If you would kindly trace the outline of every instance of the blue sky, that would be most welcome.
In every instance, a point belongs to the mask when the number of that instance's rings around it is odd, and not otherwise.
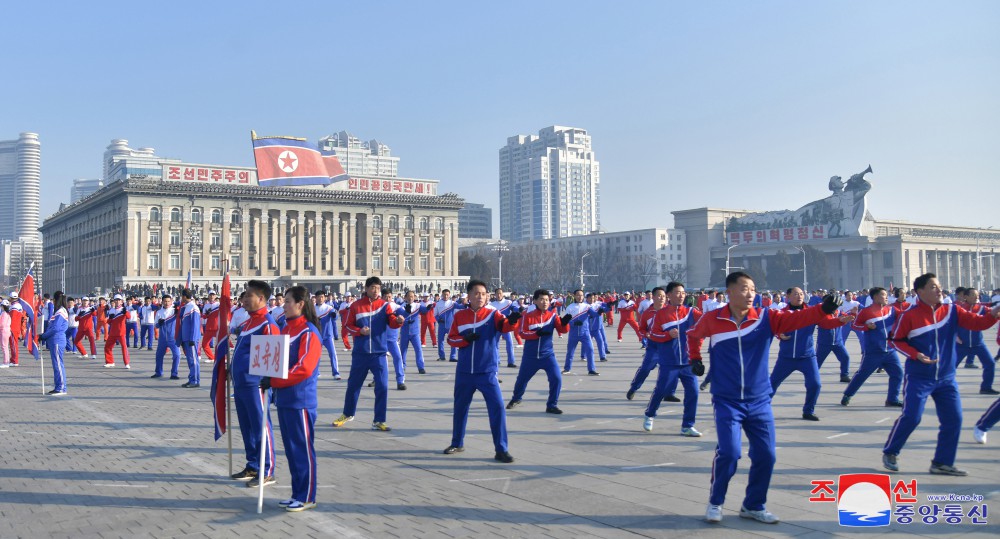
[[[589,129],[602,170],[602,225],[609,230],[672,225],[671,210],[707,206],[769,210],[793,208],[824,196],[830,175],[848,176],[872,164],[870,210],[878,218],[974,226],[993,226],[1000,164],[1000,2],[404,2],[67,3],[42,15],[35,4],[20,2],[5,6],[0,23],[0,104],[0,139],[13,139],[22,131],[39,132],[43,146],[43,217],[68,200],[72,178],[100,176],[102,152],[112,138],[127,138],[134,147],[155,147],[159,155],[200,163],[252,165],[249,131],[317,138],[345,129],[365,139],[379,138],[401,159],[401,175],[442,180],[441,188],[497,209],[497,151],[511,135],[532,133],[553,123]]]

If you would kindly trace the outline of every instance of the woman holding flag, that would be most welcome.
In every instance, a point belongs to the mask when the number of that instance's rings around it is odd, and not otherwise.
[[[53,313],[46,325],[46,331],[40,336],[41,340],[45,341],[51,357],[54,379],[54,389],[47,393],[52,396],[65,396],[67,392],[63,356],[66,344],[66,332],[68,325],[68,314],[66,306],[66,297],[62,291],[57,291],[53,297]]]
[[[261,382],[261,388],[273,387],[285,453],[288,458],[292,485],[291,498],[278,503],[291,513],[316,508],[316,454],[314,446],[314,430],[317,414],[317,394],[318,364],[322,348],[322,343],[318,329],[319,321],[308,291],[302,286],[295,286],[286,291],[283,307],[287,323],[280,332],[290,336],[288,377],[284,379],[264,377]]]

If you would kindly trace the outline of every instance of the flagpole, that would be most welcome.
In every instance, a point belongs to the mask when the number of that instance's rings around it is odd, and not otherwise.
[[[226,392],[227,412],[227,422],[226,429],[228,441],[228,453],[229,473],[231,477],[233,474],[233,456],[232,433],[232,421],[231,417],[232,413],[232,405],[231,374],[229,357],[232,354],[227,354],[226,362],[227,370]]]

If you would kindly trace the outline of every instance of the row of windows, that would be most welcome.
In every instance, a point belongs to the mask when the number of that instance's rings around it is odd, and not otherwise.
[[[181,270],[181,256],[178,254],[170,254],[168,260],[168,270]],[[147,268],[151,270],[160,270],[160,254],[148,254]],[[213,255],[209,259],[210,263],[209,270],[221,270],[221,255]],[[239,270],[241,266],[241,257],[238,255],[229,256],[230,265],[230,269],[235,270]],[[202,265],[200,255],[193,255],[190,260],[191,265],[191,269],[200,270]]]
[[[386,220],[386,226],[391,230],[399,230],[399,222],[398,217],[394,215],[390,215]],[[373,229],[378,230],[382,229],[383,225],[383,220],[381,215],[373,215],[371,225]],[[403,217],[403,228],[406,230],[414,230],[414,221],[413,217],[408,215]],[[418,226],[420,230],[429,230],[430,222],[427,217],[419,217]],[[434,226],[437,231],[445,231],[445,223],[444,219],[439,217],[435,219]]]
[[[172,207],[169,212],[169,218],[170,222],[181,222],[183,213],[181,207]],[[211,222],[215,224],[223,224],[223,209],[216,208],[211,210]],[[149,220],[152,222],[159,222],[162,218],[162,214],[159,207],[155,206],[150,208],[149,213]],[[192,208],[190,220],[195,223],[203,223],[203,212],[201,208]],[[230,213],[230,223],[237,224],[241,223],[241,212],[233,209]]]
[[[398,257],[389,255],[386,259],[386,269],[392,271],[397,270]],[[382,270],[382,256],[372,256],[372,270],[377,271]],[[403,257],[403,269],[408,271],[413,269],[414,257]],[[435,270],[440,271],[444,270],[444,257],[435,257],[434,262]],[[427,271],[430,257],[423,256],[419,258],[420,270]]]

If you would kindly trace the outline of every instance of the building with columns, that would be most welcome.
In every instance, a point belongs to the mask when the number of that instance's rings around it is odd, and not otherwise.
[[[218,286],[228,260],[231,279],[238,284],[257,277],[279,286],[304,285],[311,289],[322,287],[341,292],[355,289],[368,276],[377,275],[397,288],[429,290],[455,286],[458,281],[458,212],[465,202],[453,194],[437,195],[437,181],[400,178],[355,177],[326,186],[259,187],[254,168],[172,163],[163,163],[160,175],[141,174],[119,179],[90,196],[49,216],[41,228],[45,252],[66,257],[67,292],[76,294],[89,293],[95,289],[137,285],[183,286],[190,270],[194,285]],[[58,257],[46,257],[45,268],[54,270],[63,263]]]

